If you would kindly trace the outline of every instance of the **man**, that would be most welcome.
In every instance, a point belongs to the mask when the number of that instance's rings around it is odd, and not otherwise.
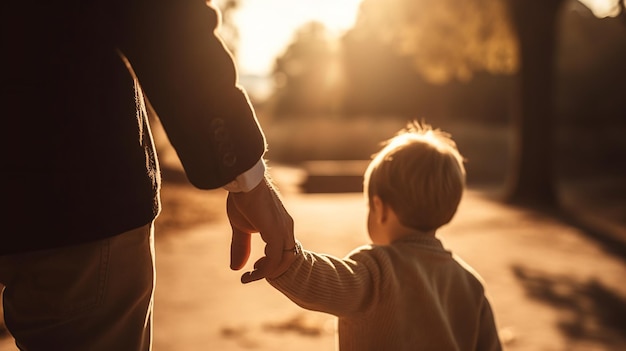
[[[4,223],[0,236],[0,284],[5,285],[4,302],[6,324],[22,350],[149,350],[151,346],[151,317],[154,282],[153,222],[160,210],[159,196],[160,174],[146,112],[146,98],[155,109],[191,183],[201,189],[227,188],[230,192],[227,203],[230,215],[234,213],[231,267],[239,270],[248,258],[251,234],[258,231],[267,243],[266,254],[269,265],[244,275],[242,280],[249,281],[271,276],[281,263],[283,252],[294,247],[293,224],[270,183],[264,177],[264,138],[246,94],[239,88],[232,59],[215,32],[219,22],[218,12],[201,0],[97,0],[89,1],[25,1],[2,3],[2,44],[5,54],[2,92],[4,115],[2,158]]]

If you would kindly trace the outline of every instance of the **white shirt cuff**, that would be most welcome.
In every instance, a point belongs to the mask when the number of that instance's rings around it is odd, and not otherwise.
[[[252,168],[236,177],[236,179],[222,187],[226,190],[230,192],[247,192],[255,188],[264,178],[266,169],[265,164],[262,157]]]

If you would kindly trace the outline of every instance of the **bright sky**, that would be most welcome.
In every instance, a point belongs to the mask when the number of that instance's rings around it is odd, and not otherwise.
[[[245,74],[255,74],[264,75],[270,73],[275,57],[280,54],[291,41],[295,30],[299,29],[303,24],[314,20],[324,23],[329,30],[331,34],[339,35],[353,26],[361,0],[241,0],[241,6],[233,16],[239,30],[240,40],[238,51],[238,69]]]

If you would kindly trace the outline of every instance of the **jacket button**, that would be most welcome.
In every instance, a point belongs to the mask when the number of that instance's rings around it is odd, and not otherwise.
[[[232,152],[228,152],[224,154],[222,158],[222,161],[225,166],[230,167],[234,165],[236,163],[237,159],[236,155]]]
[[[223,127],[219,127],[215,129],[214,134],[215,140],[219,142],[219,141],[223,141],[227,139],[228,138],[228,134],[225,128]]]
[[[211,121],[211,128],[216,129],[220,127],[223,127],[225,123],[223,119],[219,118],[216,118]]]

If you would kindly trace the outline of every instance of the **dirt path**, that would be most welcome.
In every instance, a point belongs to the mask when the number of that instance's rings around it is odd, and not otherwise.
[[[494,202],[471,190],[464,199],[456,221],[441,231],[444,243],[477,269],[484,278],[496,312],[498,324],[507,350],[586,350],[622,350],[626,348],[625,310],[626,306],[626,265],[625,261],[606,254],[599,246],[576,229],[550,219],[506,207]],[[227,269],[229,236],[228,227],[224,221],[215,224],[193,228],[187,232],[165,237],[158,241],[159,284],[156,302],[155,351],[184,350],[334,350],[334,318],[320,313],[302,311],[262,281],[244,287],[238,283],[238,274]],[[310,249],[342,256],[354,247],[366,241],[363,202],[360,194],[308,195],[286,193],[284,199],[294,218],[299,239]],[[256,245],[256,255],[260,253],[261,245]]]

